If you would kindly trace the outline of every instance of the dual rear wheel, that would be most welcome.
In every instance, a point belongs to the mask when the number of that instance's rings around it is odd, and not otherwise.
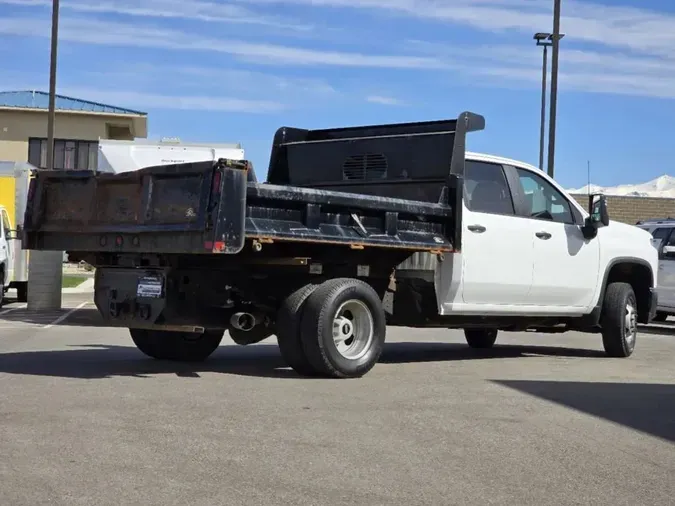
[[[362,376],[374,367],[383,352],[386,333],[386,319],[380,298],[373,288],[361,280],[349,278],[335,278],[318,285],[312,284],[304,286],[290,295],[281,306],[277,318],[277,339],[282,356],[297,373],[306,376],[324,376],[336,378],[352,378]]]

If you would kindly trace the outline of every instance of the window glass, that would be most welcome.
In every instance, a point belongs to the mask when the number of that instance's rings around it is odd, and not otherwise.
[[[95,170],[97,166],[97,160],[98,142],[74,140],[55,139],[54,146],[54,169],[64,169]],[[47,165],[46,157],[48,143],[46,139],[34,138],[29,139],[29,145],[28,162],[39,168],[46,169]]]
[[[556,189],[544,179],[537,174],[524,169],[516,168],[518,173],[521,185],[523,189],[526,207],[526,211],[530,217],[540,219],[570,224],[574,223],[571,207],[569,201]]]
[[[473,161],[466,161],[465,168],[465,182],[464,193],[467,207],[472,211],[499,214],[514,215],[514,208],[512,198],[502,166],[497,164]]]
[[[667,240],[666,245],[671,246],[675,246],[675,234],[671,234]],[[671,230],[673,229],[668,229]],[[665,237],[664,238],[665,240]]]

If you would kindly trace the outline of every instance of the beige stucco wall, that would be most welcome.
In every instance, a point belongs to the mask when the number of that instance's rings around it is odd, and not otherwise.
[[[101,138],[105,139],[110,138],[109,131],[109,126],[122,126],[129,127],[131,134],[130,139],[136,137],[147,138],[147,117],[141,116],[132,116],[57,112],[55,120],[55,138],[74,140],[84,140],[95,141]],[[0,160],[17,161],[27,161],[28,155],[28,138],[33,137],[47,138],[47,112],[43,111],[8,109],[0,109]]]

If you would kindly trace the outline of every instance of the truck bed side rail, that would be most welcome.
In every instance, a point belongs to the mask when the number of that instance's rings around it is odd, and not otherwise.
[[[343,244],[356,249],[367,246],[421,250],[452,251],[453,247],[449,232],[452,221],[452,212],[450,208],[440,204],[305,188],[297,188],[263,184],[257,184],[248,186],[246,221],[245,226],[247,238],[264,241],[272,240]]]

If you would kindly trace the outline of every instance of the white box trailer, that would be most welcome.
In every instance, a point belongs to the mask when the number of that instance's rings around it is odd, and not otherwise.
[[[177,139],[164,139],[157,141],[144,139],[126,140],[114,140],[100,139],[97,168],[101,172],[123,173],[160,165],[208,161],[215,161],[220,158],[226,158],[236,160],[244,160],[244,151],[240,143],[224,143],[220,144],[198,143],[184,143]]]

